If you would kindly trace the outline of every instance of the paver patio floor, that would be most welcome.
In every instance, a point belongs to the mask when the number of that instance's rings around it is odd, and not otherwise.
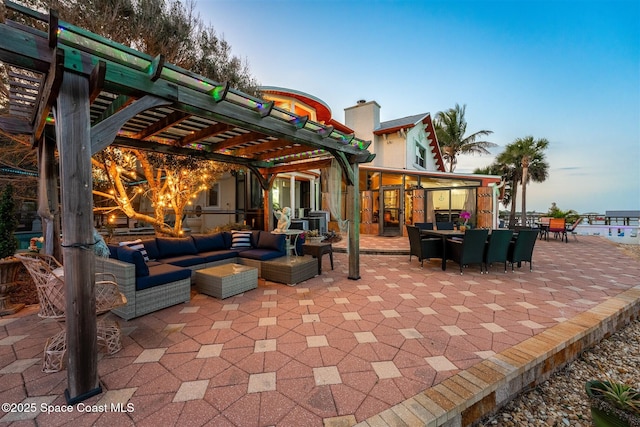
[[[582,235],[577,242],[537,241],[532,273],[527,266],[505,273],[500,266],[493,266],[488,274],[481,275],[479,266],[471,266],[460,276],[455,262],[443,273],[439,260],[426,261],[423,268],[414,256],[410,263],[408,255],[360,254],[360,280],[348,280],[348,255],[334,252],[334,271],[325,257],[321,275],[292,287],[260,279],[257,289],[222,300],[193,292],[191,301],[129,321],[120,321],[123,333],[123,350],[112,356],[101,356],[98,367],[103,393],[84,402],[93,405],[120,403],[125,412],[82,413],[76,408],[72,413],[48,414],[39,411],[43,405],[64,405],[67,371],[51,374],[41,372],[44,341],[60,329],[58,323],[37,318],[37,307],[26,308],[14,316],[0,317],[0,402],[36,404],[38,412],[0,414],[0,422],[21,425],[135,425],[296,426],[349,425],[364,421],[525,340],[594,307],[623,292],[640,285],[640,263],[603,238]],[[407,239],[362,236],[361,248],[408,249]]]

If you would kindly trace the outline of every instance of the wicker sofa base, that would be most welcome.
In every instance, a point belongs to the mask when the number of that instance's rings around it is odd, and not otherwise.
[[[190,301],[191,291],[191,284],[195,281],[196,271],[203,269],[226,264],[234,263],[256,268],[258,276],[270,281],[292,285],[314,277],[317,273],[317,260],[310,256],[298,257],[284,257],[268,261],[260,261],[246,258],[236,257],[189,267],[191,271],[191,279],[185,279],[138,291],[136,289],[135,265],[113,259],[96,257],[96,271],[115,274],[120,291],[127,297],[127,304],[111,311],[123,319],[128,320],[178,304]]]
[[[293,256],[291,257],[283,257],[268,261],[264,261],[261,268],[262,278],[270,281],[292,285],[296,284],[314,277],[318,274],[318,268],[317,259],[310,256],[299,257]]]
[[[120,290],[126,297],[127,303],[123,306],[113,309],[112,312],[123,319],[128,320],[174,305],[189,301],[191,292],[191,280],[188,278],[142,290],[136,290],[135,265],[113,259],[96,257],[96,272],[110,273],[114,274]]]

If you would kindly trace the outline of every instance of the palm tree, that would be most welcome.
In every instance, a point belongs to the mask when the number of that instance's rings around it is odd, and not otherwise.
[[[482,130],[465,137],[467,123],[464,116],[465,115],[466,105],[462,106],[456,103],[455,107],[443,112],[437,112],[434,124],[436,134],[444,159],[449,164],[448,171],[453,172],[457,163],[457,156],[461,154],[491,154],[487,149],[497,145],[488,141],[479,140],[479,138],[494,133],[488,130]]]
[[[518,185],[520,178],[519,162],[514,160],[513,151],[505,150],[505,152],[501,153],[491,165],[485,168],[475,170],[474,173],[496,175],[500,175],[505,183],[503,193],[502,204],[506,207],[510,207],[510,213],[508,225],[511,227],[515,226],[515,203]]]
[[[544,138],[536,140],[531,136],[524,137],[513,142],[518,146],[518,150],[521,155],[521,161],[522,175],[521,179],[522,187],[522,225],[526,225],[526,193],[527,185],[531,179],[535,182],[543,182],[548,176],[549,165],[545,160],[544,150],[548,148],[550,142]]]
[[[522,186],[522,213],[521,224],[526,225],[526,192],[527,184],[532,180],[535,182],[543,182],[548,176],[549,166],[545,159],[544,150],[548,147],[549,143],[548,139],[543,138],[536,140],[531,136],[523,138],[519,138],[505,147],[505,151],[498,155],[496,159],[497,163],[513,168],[513,175],[511,176],[512,206],[511,204],[510,226],[515,225],[515,203],[518,181]]]
[[[496,157],[496,163],[502,166],[504,169],[509,171],[507,182],[509,183],[510,195],[510,204],[509,227],[511,228],[515,226],[516,212],[516,207],[517,191],[521,176],[521,162],[515,147],[512,143],[505,147],[505,150]]]

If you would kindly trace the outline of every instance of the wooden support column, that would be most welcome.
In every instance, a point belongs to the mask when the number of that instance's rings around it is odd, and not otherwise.
[[[272,198],[270,189],[265,189],[267,190],[263,190],[263,203],[264,209],[263,216],[263,220],[265,231],[269,231],[273,230],[272,209]]]
[[[316,189],[317,181],[315,178],[311,178],[310,181],[310,211],[315,211],[316,209],[317,202]]]
[[[347,183],[346,215],[349,222],[349,239],[348,243],[349,267],[349,273],[348,278],[354,280],[360,280],[359,265],[359,247],[360,225],[360,209],[359,178],[359,164],[354,162],[351,166],[355,178],[352,183]]]
[[[296,210],[296,199],[295,182],[296,184],[295,177],[295,173],[292,173],[290,177],[290,203],[289,203],[291,211],[291,215],[290,218],[293,219],[297,217]]]
[[[89,92],[89,80],[85,77],[69,72],[65,72],[54,112],[60,164],[62,221],[62,248],[64,260],[64,273],[66,294],[67,364],[68,389],[64,391],[68,404],[74,404],[101,392],[97,371],[97,341],[95,291],[95,259],[92,234],[93,226],[93,212],[91,158],[91,138]]]
[[[59,171],[56,167],[55,154],[55,136],[53,130],[47,127],[38,145],[38,166],[39,170],[38,187],[38,213],[42,221],[43,235],[45,239],[44,244],[44,253],[52,256],[62,263],[63,261],[59,237],[61,233],[60,224],[59,193],[58,191]]]

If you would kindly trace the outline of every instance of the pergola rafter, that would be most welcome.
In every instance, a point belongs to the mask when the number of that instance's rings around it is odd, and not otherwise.
[[[0,60],[8,71],[9,93],[9,114],[0,118],[0,128],[7,133],[29,135],[42,154],[41,164],[51,164],[52,145],[57,144],[60,159],[61,207],[47,206],[46,215],[61,215],[67,299],[68,375],[67,401],[74,403],[100,391],[97,375],[95,316],[89,301],[93,301],[95,266],[90,248],[93,243],[91,155],[111,145],[219,161],[243,166],[255,173],[264,191],[266,225],[271,225],[270,189],[276,174],[327,167],[334,158],[338,160],[347,184],[347,217],[352,224],[349,234],[349,279],[359,279],[359,209],[358,164],[372,161],[374,156],[367,151],[369,142],[277,107],[273,103],[235,90],[226,82],[217,82],[166,62],[162,56],[153,57],[59,20],[56,13],[43,14],[5,0],[8,16],[19,15],[21,23],[7,18],[0,26]],[[48,204],[57,199],[54,185],[56,177],[49,173],[40,175],[48,194]],[[55,239],[59,233],[44,229],[48,238]],[[43,135],[52,135],[47,126],[55,128],[56,141]],[[57,223],[49,218],[47,224]]]

